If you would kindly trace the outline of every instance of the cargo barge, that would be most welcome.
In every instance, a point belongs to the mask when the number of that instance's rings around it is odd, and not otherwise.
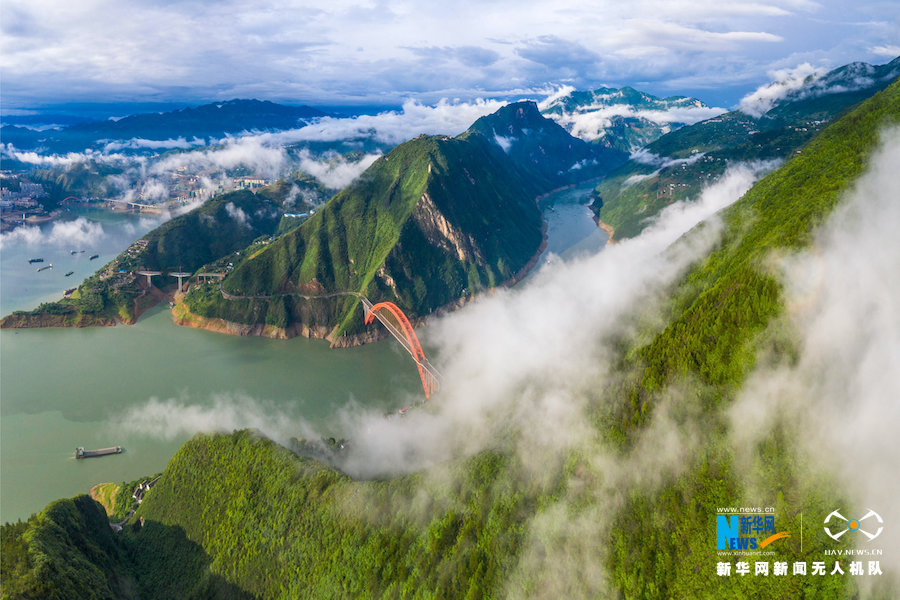
[[[119,445],[114,447],[105,448],[94,450],[86,450],[82,447],[76,448],[75,455],[76,459],[96,457],[114,454],[118,454],[123,452],[123,448]]]

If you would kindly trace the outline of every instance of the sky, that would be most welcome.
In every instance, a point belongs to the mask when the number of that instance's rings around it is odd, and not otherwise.
[[[455,2],[310,0],[175,0],[151,2],[136,0],[4,0],[0,6],[0,71],[4,112],[63,102],[198,102],[240,97],[319,105],[400,105],[407,98],[429,103],[447,99],[534,97],[565,84],[580,89],[628,85],[659,95],[686,94],[720,106],[733,106],[744,95],[771,79],[770,73],[804,64],[828,69],[857,60],[880,65],[900,54],[900,4],[894,0],[653,0],[611,1],[555,0],[551,3],[528,0],[460,0]]]

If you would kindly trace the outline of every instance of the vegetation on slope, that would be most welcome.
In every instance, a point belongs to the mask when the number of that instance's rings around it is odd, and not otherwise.
[[[263,324],[284,329],[300,326],[328,333],[331,340],[362,331],[362,315],[358,298],[350,295],[322,297],[345,292],[361,293],[376,302],[386,300],[398,303],[413,318],[422,317],[447,304],[464,300],[471,294],[513,279],[533,258],[541,245],[541,216],[534,197],[574,178],[572,167],[582,176],[609,167],[590,147],[540,115],[534,103],[516,103],[477,121],[468,132],[456,138],[420,136],[391,150],[298,229],[283,236],[259,252],[249,253],[223,282],[223,291],[239,299],[227,299],[213,286],[193,291],[185,300],[192,314],[244,324]]]
[[[167,273],[181,271],[192,272],[215,259],[242,249],[257,237],[274,233],[281,219],[280,206],[265,192],[238,191],[217,196],[192,211],[169,220],[147,234],[85,281],[69,296],[55,302],[44,303],[32,311],[17,311],[0,321],[0,327],[73,326],[107,325],[119,322],[132,323],[143,310],[159,302],[160,296],[154,292],[149,294],[143,277],[134,273],[139,270],[163,271],[153,282],[162,289],[175,287],[175,280]]]
[[[613,226],[617,240],[635,236],[668,204],[697,195],[704,186],[718,178],[732,162],[757,160],[784,160],[802,152],[802,148],[839,115],[888,85],[900,70],[900,58],[889,63],[872,69],[870,85],[860,86],[857,72],[850,65],[834,70],[822,79],[832,90],[803,89],[783,100],[758,119],[737,110],[678,130],[656,140],[619,168],[597,186],[592,208],[599,219]]]
[[[598,410],[599,422],[625,445],[651,420],[655,403],[666,390],[688,382],[700,402],[708,427],[701,455],[694,458],[687,472],[652,494],[634,494],[616,520],[623,525],[612,534],[613,551],[608,565],[626,596],[692,597],[714,585],[746,594],[757,593],[762,597],[820,597],[824,591],[814,592],[809,579],[787,580],[780,585],[767,581],[765,587],[755,580],[715,581],[711,522],[717,506],[726,506],[741,497],[742,483],[748,475],[734,472],[734,458],[726,441],[722,414],[753,366],[760,349],[766,346],[777,356],[792,352],[789,340],[766,329],[784,310],[780,283],[765,268],[765,258],[773,251],[807,247],[816,228],[836,205],[845,189],[862,173],[875,146],[880,128],[900,122],[900,83],[896,83],[829,128],[786,165],[757,183],[738,203],[725,212],[726,232],[721,246],[686,276],[675,292],[669,324],[647,344],[631,351],[623,367],[633,374],[611,394],[622,401],[614,415]],[[786,529],[799,530],[798,513],[827,514],[837,494],[827,481],[811,488],[802,484],[803,466],[794,462],[788,433],[777,429],[758,448],[756,477],[778,498],[778,511],[789,516]],[[796,538],[788,545],[794,560],[820,560],[825,550],[809,540],[802,553]],[[840,579],[822,584],[831,597],[852,593],[853,583]],[[654,527],[662,521],[672,526]]]

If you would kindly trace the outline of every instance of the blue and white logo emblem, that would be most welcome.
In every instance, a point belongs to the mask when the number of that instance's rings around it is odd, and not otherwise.
[[[824,522],[825,526],[824,529],[827,535],[833,539],[837,540],[849,531],[862,533],[871,541],[878,537],[883,532],[883,519],[879,514],[870,509],[866,515],[861,518],[848,519],[835,510],[827,516]],[[863,529],[863,521],[874,516],[878,524],[877,531],[871,533]],[[845,527],[837,531],[837,533],[833,533],[828,526],[833,517],[837,521],[837,525],[842,525]]]

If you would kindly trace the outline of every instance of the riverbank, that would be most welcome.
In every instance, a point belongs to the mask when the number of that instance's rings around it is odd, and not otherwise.
[[[595,216],[594,220],[598,227],[608,234],[608,238],[607,244],[611,245],[615,245],[617,243],[614,237],[615,231],[614,227],[604,222]]]
[[[119,325],[133,325],[148,310],[165,301],[171,301],[171,295],[152,286],[145,289],[143,294],[134,299],[131,314],[121,311],[115,314],[97,314],[80,312],[74,305],[69,312],[52,312],[35,310],[31,311],[16,311],[0,319],[0,329],[25,329],[54,327],[65,328],[108,327]]]
[[[113,516],[115,509],[115,501],[121,486],[115,483],[100,483],[91,487],[89,493],[90,497],[102,505],[108,516]]]
[[[212,318],[194,314],[184,302],[181,296],[177,301],[172,311],[173,321],[176,325],[242,337],[247,336],[255,336],[276,339],[290,339],[298,336],[310,339],[323,339],[329,342],[331,348],[350,348],[376,342],[388,337],[388,332],[382,328],[373,328],[363,333],[335,337],[333,328],[296,323],[284,328],[266,324],[247,324],[234,322],[219,318]],[[538,264],[540,259],[547,247],[548,239],[548,227],[545,219],[542,228],[542,241],[537,251],[517,273],[497,287],[513,287],[528,275]],[[421,327],[432,319],[461,308],[473,300],[474,296],[468,296],[443,305],[421,318],[412,320],[413,327]],[[339,292],[318,296],[296,295],[308,299],[326,299],[337,296],[359,294],[348,292]],[[231,300],[239,300],[248,298],[228,294],[219,287],[224,298]],[[249,298],[266,300],[272,297],[255,296]],[[484,293],[492,293],[495,288],[489,288]]]

